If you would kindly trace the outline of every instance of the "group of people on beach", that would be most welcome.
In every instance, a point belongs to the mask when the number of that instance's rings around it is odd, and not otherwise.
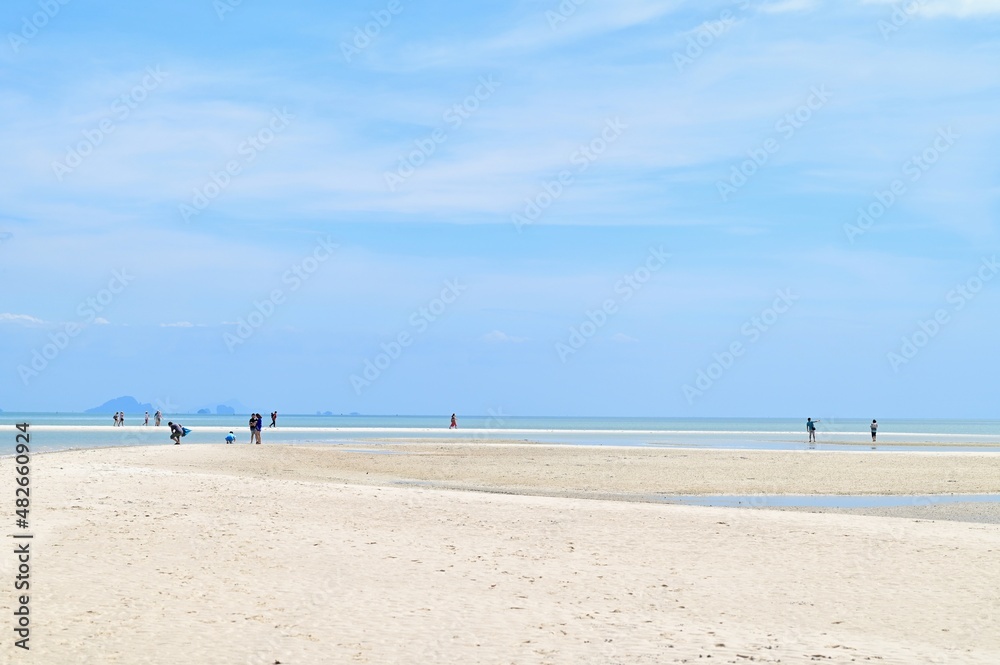
[[[261,415],[257,413],[253,413],[249,419],[250,439],[250,444],[261,444],[261,432],[263,419]],[[274,421],[276,418],[276,411],[272,415],[272,426],[274,426]]]
[[[124,412],[115,412],[114,417],[114,426],[124,426],[125,418]],[[155,426],[160,426],[162,417],[161,411],[157,410],[154,415]],[[148,411],[145,411],[143,426],[148,426],[150,418]]]
[[[250,444],[262,444],[261,431],[263,427],[263,418],[261,414],[257,413],[253,413],[249,419],[250,439]],[[181,438],[191,431],[179,424],[171,421],[167,423],[170,430],[170,438],[174,441],[175,445],[179,445]],[[225,437],[226,444],[232,444],[236,442],[235,432],[231,431]],[[278,415],[277,410],[270,413],[271,421],[269,428],[275,428]],[[157,425],[159,425],[161,414],[157,410],[156,415]],[[116,414],[116,425],[118,421],[118,414]],[[147,425],[148,423],[148,411],[147,413]]]
[[[810,443],[816,443],[816,423],[821,422],[820,420],[812,420],[811,418],[807,418],[806,427]],[[877,420],[873,419],[870,426],[870,431],[873,443],[876,443],[878,425]]]
[[[250,431],[250,443],[258,445],[262,443],[261,432],[263,428],[263,418],[261,414],[257,413],[253,413],[250,417],[248,424]],[[278,411],[272,411],[270,415],[271,422],[267,428],[275,428],[278,415]],[[232,444],[236,442],[236,437],[233,431],[230,431],[225,437],[226,444]]]

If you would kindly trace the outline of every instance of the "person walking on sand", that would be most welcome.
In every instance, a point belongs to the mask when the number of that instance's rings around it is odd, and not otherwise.
[[[271,423],[268,428],[272,428],[276,427],[276,422],[278,414],[276,410],[271,413]]]
[[[877,422],[874,418],[870,426],[871,435],[873,443],[876,442],[877,430],[878,426]]]
[[[456,414],[453,413],[451,416],[450,428],[448,429],[457,429],[457,425]]]
[[[262,415],[258,413],[256,416],[256,425],[255,429],[256,439],[256,444],[259,445],[262,443],[261,437],[262,429]]]
[[[148,426],[149,424],[149,414],[147,410],[145,413],[144,422],[144,426]]]
[[[183,427],[179,424],[176,424],[172,422],[167,422],[171,432],[170,437],[174,442],[174,445],[180,445],[180,440],[184,435]]]
[[[818,420],[814,421],[810,418],[807,418],[806,428],[809,436],[809,443],[816,443],[816,423],[821,422]]]
[[[162,415],[160,410],[157,410],[154,415],[154,418],[155,426],[160,426],[161,424]]]

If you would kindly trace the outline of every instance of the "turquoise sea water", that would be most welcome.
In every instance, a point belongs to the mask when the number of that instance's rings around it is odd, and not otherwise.
[[[430,439],[489,441],[523,441],[585,445],[618,445],[701,448],[809,450],[805,432],[805,419],[770,418],[746,419],[522,417],[498,414],[483,416],[458,416],[458,430],[448,430],[450,414],[437,416],[345,416],[279,415],[278,428],[268,429],[269,417],[265,414],[264,443],[351,444]],[[249,442],[248,416],[188,415],[165,415],[161,428],[142,426],[142,414],[126,414],[126,427],[114,429],[111,415],[36,413],[1,413],[0,418],[0,455],[12,453],[15,443],[14,423],[29,422],[33,451],[133,445],[170,445],[166,421],[177,421],[192,430],[184,444],[222,443],[226,433],[233,429],[240,444]],[[1000,452],[1000,420],[879,420],[879,444],[893,444],[886,450],[900,450]],[[870,450],[869,419],[825,418],[818,423],[818,450]]]

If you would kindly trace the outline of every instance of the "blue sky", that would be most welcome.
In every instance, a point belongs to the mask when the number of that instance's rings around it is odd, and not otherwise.
[[[233,398],[259,411],[395,414],[628,415],[663,416],[996,417],[994,379],[1000,364],[994,349],[1000,314],[998,253],[1000,0],[693,2],[658,0],[496,2],[484,6],[408,0],[328,3],[183,0],[167,5],[10,0],[0,12],[0,138],[0,409],[80,411],[122,394],[191,410]]]

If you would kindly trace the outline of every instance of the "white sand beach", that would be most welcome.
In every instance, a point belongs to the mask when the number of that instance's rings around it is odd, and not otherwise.
[[[699,451],[445,443],[346,447],[185,445],[87,450],[34,455],[32,467],[31,651],[15,650],[11,630],[0,646],[0,663],[232,663],[293,665],[303,663],[1000,663],[1000,527],[961,508],[972,521],[665,505],[649,501],[653,495],[715,493],[1000,493],[1000,458],[986,454]],[[0,558],[5,588],[0,607],[11,618],[16,561],[10,552]],[[0,460],[5,488],[14,476],[12,458]]]

